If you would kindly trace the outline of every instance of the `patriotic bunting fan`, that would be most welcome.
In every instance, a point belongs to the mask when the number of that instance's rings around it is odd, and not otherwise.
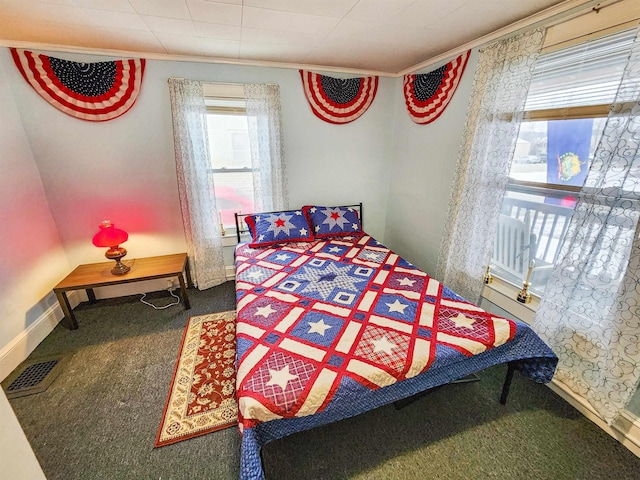
[[[403,88],[406,104],[410,118],[416,123],[421,124],[431,123],[440,116],[452,98],[461,78],[470,54],[470,50],[443,66],[426,74],[417,74],[405,75]]]
[[[145,59],[136,59],[90,63],[79,63],[42,55],[38,55],[26,50],[12,48],[11,52],[15,63],[23,76],[36,92],[58,109],[67,114],[87,121],[107,121],[123,115],[132,107],[136,100],[140,90],[145,64]]]
[[[352,122],[361,116],[368,108],[376,95],[378,84],[378,76],[344,79],[335,78],[307,71],[300,70],[305,94],[313,113],[319,118],[327,122],[335,124],[342,124]]]

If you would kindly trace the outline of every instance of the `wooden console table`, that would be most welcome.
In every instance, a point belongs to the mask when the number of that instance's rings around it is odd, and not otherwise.
[[[186,310],[191,309],[186,288],[192,286],[191,277],[186,253],[134,259],[124,262],[132,267],[125,275],[114,275],[110,272],[114,265],[113,261],[100,263],[80,265],[52,289],[56,295],[65,317],[63,321],[65,326],[71,330],[77,329],[78,325],[67,296],[67,291],[85,289],[90,303],[95,303],[96,299],[93,289],[98,287],[122,284],[146,280],[177,277],[180,284],[181,295]]]

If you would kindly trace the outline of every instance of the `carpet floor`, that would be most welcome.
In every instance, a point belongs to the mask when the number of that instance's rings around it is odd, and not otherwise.
[[[185,311],[181,305],[158,311],[140,303],[136,296],[99,301],[96,305],[83,304],[75,309],[80,328],[72,332],[59,325],[34,351],[30,360],[56,354],[74,354],[47,392],[11,400],[11,404],[49,480],[100,479],[238,479],[240,438],[234,427],[160,448],[153,447],[184,329],[189,316],[231,310],[236,306],[232,282],[204,291],[190,290],[191,310]],[[390,405],[353,418],[291,436],[269,444],[263,450],[264,466],[268,479],[472,479],[489,478],[539,480],[581,479],[640,480],[640,460],[547,388],[515,375],[508,404],[502,407],[497,400],[506,368],[500,366],[481,372],[481,382],[443,386],[433,390],[398,412]],[[159,305],[172,301],[167,292],[159,292],[146,297]]]

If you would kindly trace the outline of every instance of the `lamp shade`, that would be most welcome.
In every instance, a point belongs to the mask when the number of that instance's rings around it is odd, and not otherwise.
[[[116,247],[128,239],[128,234],[124,230],[118,229],[109,221],[105,220],[100,225],[100,230],[93,238],[92,242],[97,247]]]

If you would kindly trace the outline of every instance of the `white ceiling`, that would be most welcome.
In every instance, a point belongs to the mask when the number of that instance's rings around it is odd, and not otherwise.
[[[93,49],[102,53],[111,51],[130,52],[142,57],[155,54],[226,59],[237,61],[264,61],[392,73],[400,72],[552,6],[562,4],[563,0],[202,0],[0,0],[0,44],[27,48],[31,44],[36,46]]]

